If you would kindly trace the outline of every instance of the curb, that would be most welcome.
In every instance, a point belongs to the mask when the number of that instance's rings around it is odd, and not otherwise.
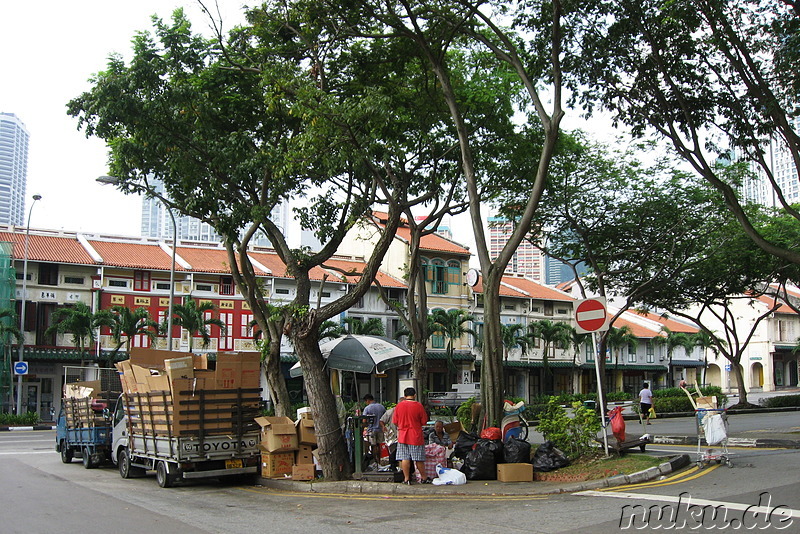
[[[796,440],[790,440],[766,438],[759,438],[758,439],[729,437],[727,441],[727,446],[754,448],[773,448],[800,449],[800,441]],[[699,438],[696,436],[652,436],[652,443],[657,444],[688,445],[698,445]]]
[[[604,479],[560,485],[550,482],[517,483],[520,484],[533,484],[535,492],[527,487],[517,486],[512,490],[489,483],[497,481],[469,481],[466,486],[423,486],[417,485],[410,487],[397,483],[362,481],[302,482],[283,479],[259,478],[257,484],[278,491],[302,493],[394,495],[421,495],[498,496],[520,496],[570,493],[644,482],[666,475],[690,465],[691,461],[688,453],[671,457],[658,466],[627,475],[617,475]]]
[[[0,431],[28,431],[51,430],[56,430],[56,425],[33,425],[31,426],[0,426]]]

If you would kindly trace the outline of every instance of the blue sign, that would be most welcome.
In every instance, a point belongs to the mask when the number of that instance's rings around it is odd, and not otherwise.
[[[14,375],[27,375],[29,370],[28,363],[23,361],[19,361],[14,363]]]
[[[730,364],[726,364],[725,367],[725,371],[731,371],[732,368]]]

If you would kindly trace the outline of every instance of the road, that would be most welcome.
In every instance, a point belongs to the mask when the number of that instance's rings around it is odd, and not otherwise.
[[[279,492],[258,486],[241,486],[212,482],[195,483],[170,489],[159,489],[153,477],[123,480],[113,468],[84,469],[79,462],[63,465],[54,449],[54,431],[0,433],[0,478],[3,487],[2,528],[3,533],[50,533],[58,531],[90,533],[170,533],[187,532],[212,533],[275,532],[428,532],[439,530],[487,533],[514,531],[537,533],[615,533],[621,529],[665,528],[671,510],[677,522],[688,520],[682,531],[689,531],[693,521],[705,514],[706,527],[711,526],[711,511],[718,507],[717,527],[728,520],[727,528],[716,531],[732,531],[747,507],[770,501],[765,511],[783,505],[775,512],[794,514],[782,523],[774,514],[771,527],[762,531],[800,532],[800,484],[796,475],[800,459],[800,450],[732,449],[735,468],[712,466],[699,471],[694,468],[644,485],[616,488],[612,491],[539,496],[448,495],[335,495]],[[649,446],[650,451],[665,454],[695,451],[695,447]],[[690,496],[695,507],[690,509],[685,504]],[[746,526],[760,526],[755,517]],[[654,512],[660,510],[665,514],[660,520]]]

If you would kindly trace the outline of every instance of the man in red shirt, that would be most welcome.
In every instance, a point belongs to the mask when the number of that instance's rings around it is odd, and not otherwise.
[[[410,485],[411,462],[414,461],[417,472],[424,482],[428,482],[425,476],[425,444],[423,432],[423,426],[427,423],[428,417],[423,405],[416,401],[416,392],[413,387],[409,387],[404,390],[405,400],[395,407],[392,421],[398,428],[398,441],[396,455],[397,460],[400,461],[404,476],[404,484]]]

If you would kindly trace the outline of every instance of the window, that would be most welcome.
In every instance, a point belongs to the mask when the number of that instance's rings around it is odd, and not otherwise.
[[[329,291],[324,291],[322,292],[321,293],[321,297],[324,298],[330,298],[331,294]]]
[[[170,288],[170,284],[168,283],[162,282],[158,282],[156,283],[155,284],[155,288],[159,290],[169,290]]]
[[[558,309],[557,312],[558,314],[565,315],[569,312],[568,311],[567,309]]]
[[[240,337],[246,339],[253,339],[254,329],[258,326],[251,326],[252,321],[253,323],[254,318],[253,314],[245,314],[240,315],[241,325],[241,330]]]
[[[134,291],[150,291],[150,271],[134,271]]]
[[[18,271],[15,273],[17,281],[18,280],[22,280],[23,278],[23,273],[22,271]],[[32,279],[32,275],[29,271],[27,274],[27,281],[29,281]]]
[[[630,343],[627,348],[628,356],[628,362],[631,363],[636,363],[637,359],[637,348],[636,344],[632,343]]]
[[[84,284],[85,280],[83,277],[65,276],[64,279],[64,283],[67,284],[73,284],[80,285]]]
[[[127,288],[128,286],[128,281],[126,280],[113,280],[113,279],[108,281],[108,286],[110,287],[114,287]]]
[[[228,276],[223,276],[220,280],[220,295],[234,295],[234,285],[233,278]]]
[[[290,293],[289,289],[283,288],[276,288],[275,291],[276,294],[289,295]]]
[[[479,294],[475,296],[476,306],[478,308],[483,308],[484,306],[484,298],[482,294]]]
[[[450,286],[461,286],[461,265],[459,261],[455,260],[451,260],[446,263],[440,259],[428,260],[423,258],[422,265],[425,275],[425,280],[431,282],[431,292],[434,294],[448,294]]]
[[[196,283],[196,290],[199,291],[212,292],[213,288],[212,284],[202,284],[198,283],[197,285]]]
[[[234,348],[233,343],[233,313],[220,313],[219,318],[225,326],[224,331],[220,333],[219,346],[219,350],[230,350]]]
[[[549,302],[550,303],[546,302],[545,304],[544,302],[544,315],[547,316],[552,316],[553,314],[554,309],[553,307],[553,303]]]
[[[539,306],[537,306],[531,305],[531,312],[534,313],[540,313],[541,309]]]
[[[516,308],[515,304],[511,303],[513,304],[505,304],[504,307],[505,310],[516,310]]]
[[[595,356],[593,348],[592,343],[584,343],[585,354],[585,358],[587,362],[592,362],[595,360]]]
[[[445,337],[440,334],[432,334],[431,337],[431,344],[432,348],[436,348],[440,349],[445,348]]]
[[[654,344],[651,339],[651,341],[646,342],[646,362],[649,363],[654,363]]]
[[[39,263],[38,279],[39,285],[50,285],[54,286],[58,285],[58,277],[59,269],[58,271],[59,264]]]

